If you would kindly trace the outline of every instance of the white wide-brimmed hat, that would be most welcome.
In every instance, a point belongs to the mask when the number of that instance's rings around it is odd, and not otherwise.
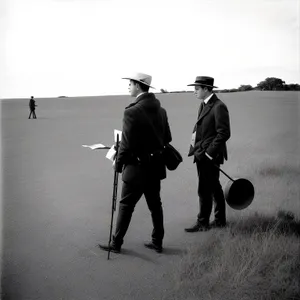
[[[141,83],[150,87],[151,88],[155,88],[151,86],[152,76],[142,73],[133,73],[131,76],[122,78],[123,79],[133,80]]]

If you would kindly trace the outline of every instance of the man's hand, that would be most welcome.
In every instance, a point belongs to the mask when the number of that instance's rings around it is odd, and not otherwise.
[[[116,159],[115,158],[112,165],[114,170],[119,173],[122,173],[123,169],[123,165],[119,165],[116,163]]]

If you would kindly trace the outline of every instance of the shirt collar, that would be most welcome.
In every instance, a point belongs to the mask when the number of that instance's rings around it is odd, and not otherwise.
[[[142,95],[148,92],[143,92],[141,93],[136,96],[136,100]]]
[[[214,94],[213,92],[211,95],[204,99],[204,102],[206,105]]]

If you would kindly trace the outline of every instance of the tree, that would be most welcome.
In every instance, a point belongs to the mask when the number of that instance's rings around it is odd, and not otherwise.
[[[240,91],[249,91],[253,89],[254,88],[250,85],[242,85],[237,89]]]
[[[161,93],[167,93],[169,92],[165,89],[162,88],[160,89]]]
[[[285,82],[281,79],[273,77],[269,77],[259,83],[258,82],[257,88],[259,88],[261,90],[284,90],[284,86]]]
[[[291,91],[300,91],[300,85],[298,84],[287,84],[285,85],[284,86],[284,90]]]

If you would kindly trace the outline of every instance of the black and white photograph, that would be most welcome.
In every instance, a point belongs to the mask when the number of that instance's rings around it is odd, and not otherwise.
[[[1,300],[300,300],[300,29],[300,0],[1,0],[0,5],[0,112],[1,116],[0,163],[0,246]]]

